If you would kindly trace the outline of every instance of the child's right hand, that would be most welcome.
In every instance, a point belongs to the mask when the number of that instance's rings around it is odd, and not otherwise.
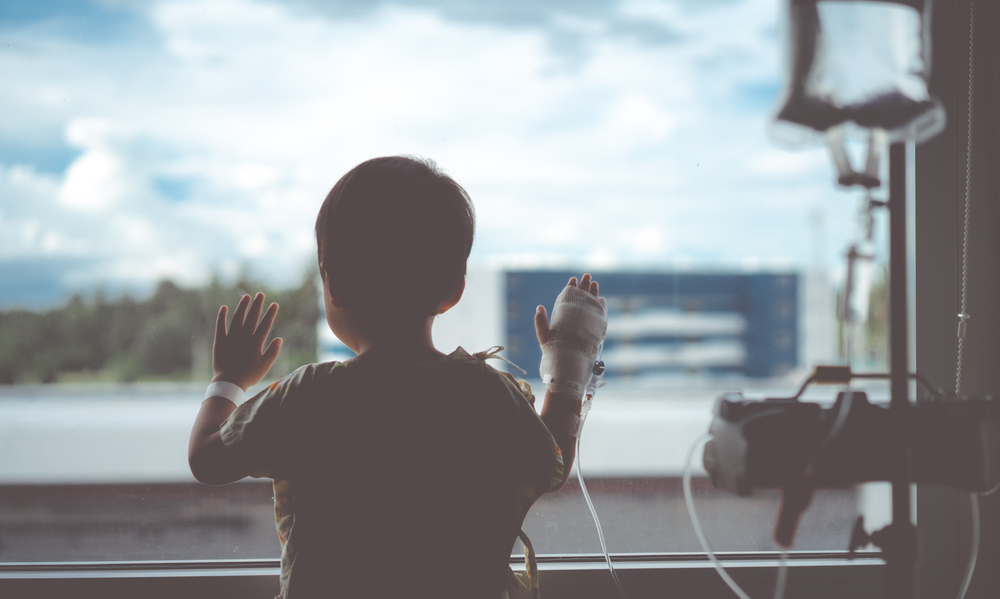
[[[278,310],[278,304],[272,303],[261,318],[264,295],[258,292],[251,304],[250,295],[244,295],[240,300],[228,330],[226,326],[227,306],[223,305],[218,313],[213,354],[213,382],[224,381],[236,384],[245,390],[260,381],[266,374],[278,355],[282,342],[280,338],[273,339],[264,351],[264,342],[269,334]]]

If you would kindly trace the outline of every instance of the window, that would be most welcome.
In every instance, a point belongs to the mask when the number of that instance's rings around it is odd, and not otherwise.
[[[753,396],[788,392],[802,379],[809,364],[838,358],[837,278],[856,210],[855,197],[832,189],[832,170],[822,148],[785,152],[768,140],[765,125],[780,88],[778,3],[751,0],[716,4],[626,1],[582,5],[403,2],[353,6],[235,1],[222,3],[168,2],[139,7],[103,3],[0,7],[0,73],[15,84],[0,91],[0,111],[20,117],[0,122],[0,233],[0,440],[0,562],[93,562],[94,572],[115,571],[110,562],[212,560],[201,572],[223,579],[224,560],[239,560],[240,575],[252,580],[278,557],[267,481],[211,489],[192,482],[184,459],[187,435],[205,383],[211,318],[218,305],[262,284],[282,295],[281,335],[295,340],[275,375],[306,361],[344,353],[323,329],[316,294],[311,224],[320,201],[341,173],[373,155],[408,153],[434,158],[469,190],[480,218],[466,300],[437,324],[437,344],[481,349],[503,343],[511,360],[535,374],[530,312],[575,272],[595,271],[614,314],[608,342],[609,385],[600,391],[583,435],[582,466],[613,554],[635,554],[635,578],[673,570],[687,585],[715,584],[714,573],[689,566],[682,554],[697,552],[678,484],[685,449],[708,426],[711,403],[720,391],[740,386]],[[586,561],[601,549],[579,491],[572,486],[537,502],[524,526],[540,554],[576,558],[548,566],[555,587],[574,588],[603,566]],[[744,575],[770,586],[766,562],[779,497],[766,493],[747,501],[716,492],[702,479],[696,491],[709,536],[718,550],[748,554]],[[811,553],[798,563],[819,585],[837,560],[817,556],[843,550],[859,508],[875,519],[886,506],[877,489],[846,489],[821,493],[804,519],[796,548]],[[870,558],[830,576],[846,584],[876,585]],[[157,579],[165,565],[134,565],[145,579]]]

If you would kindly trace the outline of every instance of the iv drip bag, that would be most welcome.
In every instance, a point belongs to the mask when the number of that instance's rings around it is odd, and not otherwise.
[[[919,143],[939,133],[945,125],[945,113],[939,101],[929,95],[930,49],[929,26],[930,0],[788,0],[788,58],[785,90],[772,126],[772,135],[777,141],[793,146],[822,140],[826,130],[845,125],[847,129],[881,130],[886,132],[889,142],[915,141]]]

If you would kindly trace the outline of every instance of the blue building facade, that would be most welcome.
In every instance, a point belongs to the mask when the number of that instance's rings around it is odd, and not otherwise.
[[[798,365],[798,299],[799,275],[794,273],[719,274],[658,272],[612,273],[594,272],[609,306],[609,328],[603,356],[609,378],[650,374],[695,373],[731,373],[754,377],[780,376]],[[534,313],[537,305],[544,305],[551,312],[553,300],[571,276],[580,276],[574,272],[521,270],[505,272],[506,327],[507,357],[531,372],[542,358],[534,330]]]

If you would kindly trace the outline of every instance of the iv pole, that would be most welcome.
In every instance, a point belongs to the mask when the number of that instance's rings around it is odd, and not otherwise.
[[[917,562],[919,553],[916,527],[911,522],[911,450],[906,433],[906,424],[912,408],[909,401],[908,364],[907,266],[908,262],[907,246],[906,189],[907,167],[905,143],[892,143],[889,150],[889,283],[890,387],[891,449],[897,473],[892,480],[892,523],[887,530],[888,534],[882,550],[886,564],[884,586],[886,599],[915,599]]]

